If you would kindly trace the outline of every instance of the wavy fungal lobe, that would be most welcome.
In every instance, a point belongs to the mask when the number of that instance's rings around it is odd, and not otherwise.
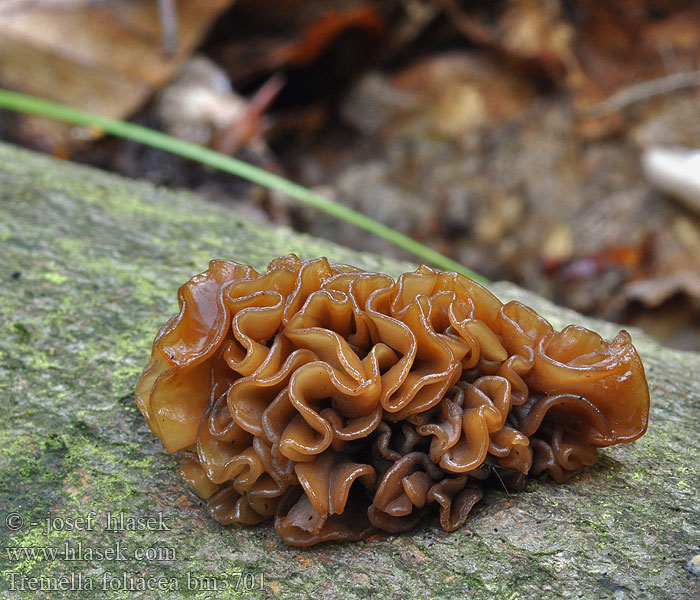
[[[149,426],[169,452],[182,451],[182,476],[205,501],[217,522],[255,524],[273,518],[277,533],[288,545],[305,546],[328,540],[360,540],[377,531],[402,532],[415,527],[429,512],[439,512],[440,525],[447,531],[458,530],[493,479],[515,489],[522,488],[527,475],[545,471],[559,483],[597,460],[597,448],[635,440],[646,431],[650,398],[642,364],[625,330],[609,343],[590,330],[572,325],[559,332],[527,306],[514,301],[504,305],[486,289],[458,273],[437,272],[424,266],[397,279],[320,259],[303,262],[293,255],[273,260],[264,274],[236,262],[217,260],[178,290],[180,312],[163,326],[154,341],[151,359],[136,388],[136,401]]]

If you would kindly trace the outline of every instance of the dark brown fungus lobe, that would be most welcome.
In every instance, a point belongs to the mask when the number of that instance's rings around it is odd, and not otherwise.
[[[487,290],[460,274],[436,272],[424,266],[397,279],[320,259],[303,262],[293,255],[274,260],[264,273],[230,261],[217,260],[179,289],[180,312],[164,325],[154,341],[151,359],[136,389],[136,401],[147,422],[169,452],[182,451],[181,475],[205,501],[217,522],[253,525],[274,517],[276,533],[290,545],[305,546],[328,540],[361,540],[376,531],[401,532],[415,527],[427,514],[438,512],[441,526],[450,532],[462,526],[486,487],[494,484],[522,490],[527,475],[545,471],[559,483],[596,461],[597,448],[635,440],[646,431],[650,399],[643,367],[626,331],[609,343],[593,332],[573,325],[558,333],[529,307],[513,301],[504,305]]]

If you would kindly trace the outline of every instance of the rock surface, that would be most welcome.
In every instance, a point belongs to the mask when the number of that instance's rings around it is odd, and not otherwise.
[[[173,193],[0,145],[0,234],[3,287],[0,297],[0,457],[0,561],[2,598],[375,598],[617,599],[697,599],[700,581],[685,565],[700,552],[700,453],[698,446],[700,415],[700,355],[663,349],[639,333],[632,334],[645,363],[652,393],[649,433],[633,444],[604,450],[598,463],[566,485],[557,485],[546,477],[536,478],[524,493],[489,492],[461,531],[449,534],[430,521],[409,535],[377,536],[361,543],[320,545],[309,549],[293,549],[280,543],[271,526],[223,528],[209,518],[198,499],[179,481],[176,457],[166,454],[147,428],[132,399],[133,388],[147,359],[156,330],[177,309],[175,289],[215,257],[230,258],[262,268],[272,258],[292,251],[304,259],[319,255],[396,275],[413,266],[351,251],[289,231],[252,225],[225,209],[184,193]],[[610,338],[617,328],[556,307],[509,284],[494,284],[493,289],[502,300],[518,298],[532,305],[558,328],[572,321],[587,326]]]

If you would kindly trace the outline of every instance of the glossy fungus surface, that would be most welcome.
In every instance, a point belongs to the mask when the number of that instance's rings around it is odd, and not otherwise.
[[[182,476],[208,504],[212,516],[222,524],[255,524],[273,518],[278,535],[288,544],[302,546],[329,540],[359,540],[378,530],[401,533],[414,527],[433,511],[446,531],[459,529],[494,477],[514,490],[523,487],[526,475],[547,472],[560,483],[597,459],[597,448],[638,439],[648,427],[649,395],[643,367],[626,331],[609,342],[590,330],[571,325],[558,333],[529,307],[516,302],[502,303],[483,287],[459,274],[434,271],[424,266],[397,279],[327,262],[324,258],[304,262],[291,255],[273,261],[264,274],[232,261],[216,260],[179,290],[180,312],[162,327],[153,344],[152,357],[136,389],[136,401],[150,428],[169,452],[182,451]]]

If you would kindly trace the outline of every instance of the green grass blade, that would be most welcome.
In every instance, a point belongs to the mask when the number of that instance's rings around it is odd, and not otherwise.
[[[268,188],[277,190],[303,203],[332,215],[359,228],[376,235],[408,251],[425,261],[443,270],[459,272],[480,283],[489,283],[486,279],[453,260],[399,232],[352,209],[321,196],[300,185],[247,163],[204,147],[183,141],[163,133],[131,123],[104,117],[28,95],[0,89],[0,108],[45,117],[82,127],[96,127],[109,134],[145,144],[223,171]]]

